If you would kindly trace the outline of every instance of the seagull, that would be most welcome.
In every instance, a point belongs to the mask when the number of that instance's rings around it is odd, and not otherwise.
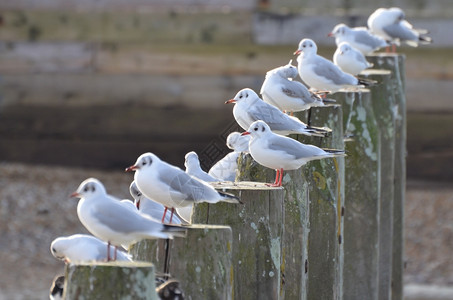
[[[63,260],[67,263],[94,261],[107,261],[107,256],[105,250],[107,243],[91,235],[83,234],[75,234],[70,236],[59,237],[53,240],[50,247],[52,255],[58,259]],[[117,260],[122,261],[132,261],[130,255],[122,251],[118,251],[117,256]],[[109,255],[112,256],[114,253],[110,251]]]
[[[210,175],[203,170],[202,170],[198,156],[195,151],[190,151],[192,152],[188,152],[185,156],[185,162],[184,164],[186,169],[185,171],[187,174],[197,178],[198,179],[207,182],[217,182],[220,180]]]
[[[156,220],[160,219],[165,209],[165,207],[161,204],[144,196],[137,186],[134,180],[130,185],[129,190],[131,195],[135,201],[135,205],[140,212],[149,216]],[[182,224],[179,216],[175,215],[173,218],[173,224]],[[165,215],[164,223],[170,223],[170,215]],[[189,223],[186,220],[185,223]]]
[[[343,88],[357,88],[374,83],[373,81],[357,78],[343,71],[331,61],[324,58],[324,57],[317,55],[317,47],[314,41],[310,39],[302,39],[299,44],[298,50],[293,53],[300,56],[297,57],[299,74],[302,80],[311,88],[322,91],[327,91],[333,94]]]
[[[166,209],[171,208],[172,216],[175,208],[185,207],[202,202],[215,203],[222,201],[232,203],[240,203],[240,201],[236,196],[215,190],[212,186],[189,175],[179,168],[165,162],[158,158],[155,154],[148,152],[139,156],[135,164],[127,168],[126,171],[135,171],[134,178],[138,188],[145,196],[158,202],[164,205]],[[165,211],[161,221],[164,222]]]
[[[342,23],[335,26],[331,33],[327,35],[331,37],[335,37],[335,42],[338,47],[342,42],[348,42],[351,46],[359,51],[364,55],[370,54],[384,47],[388,47],[389,43],[384,39],[378,36],[373,34],[365,27],[357,27],[351,28]]]
[[[64,285],[65,281],[65,276],[63,275],[57,275],[54,279],[51,286],[49,295],[49,299],[52,300],[62,300],[63,298]]]
[[[324,105],[322,98],[318,95],[308,90],[306,86],[300,82],[294,80],[298,75],[297,67],[293,66],[290,60],[289,64],[275,68],[267,72],[266,76],[261,88],[260,93],[262,95],[264,102],[271,104],[283,111],[295,112],[305,110],[313,106],[320,106]]]
[[[416,47],[420,44],[428,44],[432,43],[432,39],[424,34],[428,34],[428,31],[424,29],[415,29],[405,18],[405,14],[401,8],[395,7],[390,8],[380,8],[378,9],[370,15],[367,21],[368,26],[373,33],[385,39],[394,43],[399,46],[401,42],[404,42],[410,46]]]
[[[210,175],[224,181],[235,181],[236,173],[238,168],[237,164],[237,160],[241,152],[248,152],[250,136],[246,135],[242,136],[240,132],[232,132],[227,136],[226,143],[227,147],[233,150],[233,151],[227,154],[221,159],[212,166],[208,173]]]
[[[282,186],[283,170],[294,170],[299,168],[310,161],[331,157],[345,156],[345,152],[341,150],[322,149],[315,146],[301,143],[291,138],[273,133],[268,125],[264,121],[258,120],[251,124],[249,128],[243,135],[251,135],[252,138],[249,145],[251,155],[254,160],[265,167],[271,168],[276,170],[276,175],[275,182],[268,185],[278,187]]]
[[[334,64],[338,66],[343,71],[352,75],[357,75],[362,71],[373,66],[373,64],[368,62],[363,54],[359,51],[354,48],[347,42],[342,42],[337,48],[333,56],[333,60]]]
[[[164,225],[155,220],[140,213],[136,210],[131,209],[107,193],[104,186],[98,179],[92,178],[88,178],[81,183],[76,191],[70,196],[80,198],[77,208],[77,213],[81,222],[90,233],[104,241],[107,241],[107,261],[110,261],[110,245],[115,246],[115,254],[117,253],[117,247],[125,245],[126,249],[130,245],[143,239],[155,239],[160,238],[167,239],[176,236],[185,236],[186,229],[176,225]],[[117,259],[115,255],[113,260]]]
[[[244,152],[248,153],[249,151],[249,142],[251,137],[249,136],[242,136],[241,133],[237,132],[232,132],[227,136],[226,140],[226,144],[229,149],[231,149],[236,152]]]
[[[265,121],[271,128],[274,132],[285,135],[292,134],[303,134],[313,136],[324,136],[330,131],[322,128],[308,126],[296,118],[288,115],[284,113],[276,107],[261,100],[257,94],[251,88],[246,88],[239,91],[234,98],[225,102],[225,104],[231,103],[235,103],[233,110],[234,117],[238,124],[246,131],[254,121],[261,120]]]

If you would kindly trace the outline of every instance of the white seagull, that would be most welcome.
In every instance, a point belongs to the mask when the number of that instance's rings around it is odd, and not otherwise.
[[[313,136],[324,136],[330,131],[322,128],[308,126],[297,118],[288,115],[284,113],[276,107],[261,100],[257,94],[252,89],[246,88],[239,91],[234,98],[225,102],[225,104],[231,103],[235,103],[233,110],[234,117],[238,124],[246,131],[254,121],[261,120],[265,121],[271,128],[274,132],[285,135],[292,134],[303,134]]]
[[[134,180],[129,187],[129,191],[131,195],[134,199],[135,206],[140,212],[149,216],[157,220],[161,218],[164,211],[165,207],[161,204],[144,196],[137,186]],[[181,224],[181,220],[179,216],[175,214],[172,220],[170,220],[170,216],[166,214],[165,216],[164,223]],[[185,223],[189,223],[185,220],[184,221]]]
[[[390,46],[388,42],[382,38],[378,36],[373,34],[365,27],[355,27],[353,28],[349,27],[343,23],[342,23],[335,26],[333,30],[327,35],[335,38],[336,45],[339,46],[343,42],[348,42],[351,46],[359,51],[364,55],[370,54],[384,47]]]
[[[402,9],[395,7],[390,8],[380,8],[378,9],[370,15],[367,21],[368,26],[372,32],[386,40],[394,43],[399,46],[402,41],[411,46],[416,47],[420,44],[428,44],[432,43],[432,39],[430,37],[423,35],[428,33],[428,31],[424,29],[415,29],[405,18],[405,14]]]
[[[164,205],[166,209],[170,208],[173,215],[175,208],[186,207],[201,202],[216,203],[220,201],[235,203],[240,203],[239,199],[233,195],[221,192],[216,190],[210,185],[189,175],[179,168],[169,164],[158,158],[155,154],[148,152],[139,156],[135,164],[127,168],[126,171],[135,171],[134,179],[139,189],[145,196],[158,202]]]
[[[107,260],[111,260],[109,249],[111,245],[115,246],[116,251],[118,246],[129,247],[130,245],[143,239],[172,238],[175,236],[184,236],[186,229],[179,226],[165,225],[128,207],[123,203],[108,194],[100,181],[94,178],[88,178],[80,184],[77,190],[70,196],[80,198],[77,208],[77,213],[81,222],[89,232],[102,240],[107,242]],[[116,260],[116,256],[112,259]]]
[[[282,186],[283,170],[294,170],[299,168],[310,161],[331,157],[343,156],[345,155],[343,150],[322,149],[312,145],[303,144],[294,139],[273,133],[268,125],[263,121],[259,120],[251,124],[250,128],[242,134],[252,136],[249,146],[251,156],[255,161],[264,166],[276,170],[276,175],[275,182],[269,186]]]
[[[107,259],[106,251],[107,243],[93,236],[85,234],[75,234],[70,236],[59,237],[53,240],[50,247],[52,255],[58,259],[63,260],[68,263],[94,261],[106,261]],[[118,251],[117,256],[117,260],[122,261],[132,261],[131,256],[123,251]],[[113,251],[110,251],[109,256],[113,258],[114,254]]]
[[[220,180],[212,176],[207,173],[201,168],[199,159],[197,153],[193,151],[190,152],[188,152],[185,156],[185,171],[187,174],[197,178],[198,179],[207,182],[217,182]]]
[[[373,66],[373,64],[368,62],[363,54],[359,51],[354,48],[347,42],[342,42],[337,48],[333,56],[333,61],[335,65],[339,66],[341,70],[352,75],[357,75],[362,71]]]
[[[297,57],[299,74],[301,78],[309,87],[319,91],[327,91],[333,94],[343,88],[356,88],[372,84],[374,81],[357,78],[343,71],[331,61],[321,56],[317,55],[317,47],[314,41],[310,39],[304,39],[300,41],[298,48],[294,53]]]
[[[308,89],[305,85],[298,81],[294,80],[298,75],[297,67],[293,66],[290,60],[289,64],[271,70],[267,72],[266,76],[261,88],[260,92],[265,102],[275,106],[283,111],[295,112],[305,110],[313,106],[320,106],[324,105],[320,96],[308,90]]]
[[[250,136],[246,135],[242,136],[240,132],[232,132],[227,136],[226,143],[227,147],[234,150],[226,155],[212,166],[208,173],[210,175],[224,181],[235,181],[235,179],[238,167],[237,164],[237,160],[241,152],[249,152],[249,146]]]

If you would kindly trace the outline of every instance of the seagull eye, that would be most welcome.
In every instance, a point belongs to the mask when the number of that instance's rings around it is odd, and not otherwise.
[[[304,44],[301,46],[304,48],[307,46]]]
[[[89,187],[87,186],[85,186],[83,190],[84,192],[88,192],[89,191]]]
[[[57,252],[55,248],[53,246],[52,249],[51,249],[53,253],[56,253]]]
[[[146,165],[148,163],[145,161],[146,160],[142,161],[142,165]]]
[[[240,94],[239,99],[242,99],[243,97],[243,95],[241,95]]]
[[[95,186],[91,186],[93,187],[91,188],[93,192],[96,190]]]
[[[256,127],[255,126],[254,131],[258,131],[258,127]]]

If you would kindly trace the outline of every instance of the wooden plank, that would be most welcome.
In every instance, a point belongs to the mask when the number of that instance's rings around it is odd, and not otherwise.
[[[378,294],[379,222],[379,194],[380,190],[379,143],[379,132],[377,123],[372,109],[371,98],[368,90],[360,90],[356,92],[338,92],[331,96],[343,107],[343,117],[344,131],[348,137],[345,141],[345,148],[348,156],[345,160],[344,249],[343,295],[344,299],[377,299]]]
[[[153,264],[140,262],[118,262],[98,263],[72,264],[67,264],[65,268],[65,281],[63,299],[128,299],[132,298],[136,299],[157,300],[155,277],[155,269]]]
[[[188,299],[232,299],[233,286],[232,259],[232,250],[233,244],[231,227],[226,226],[204,225],[191,225],[185,238],[176,238],[170,241],[164,240],[144,240],[132,246],[130,250],[134,260],[150,261],[156,264],[156,269],[160,272],[169,273],[174,277],[179,280],[185,295]]]

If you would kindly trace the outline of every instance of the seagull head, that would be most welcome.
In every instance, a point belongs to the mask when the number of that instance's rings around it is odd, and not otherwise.
[[[225,102],[225,104],[241,102],[246,102],[250,100],[257,100],[255,99],[259,97],[258,96],[252,89],[248,88],[244,88],[237,93],[234,98],[229,100]]]
[[[77,191],[71,194],[71,197],[83,198],[87,198],[99,195],[107,194],[104,186],[98,179],[94,178],[88,178],[81,183],[78,188]]]
[[[258,138],[268,134],[271,133],[271,129],[270,128],[264,121],[260,120],[253,122],[250,126],[247,131],[242,133],[242,135],[249,135],[253,138]]]
[[[153,166],[155,162],[159,161],[158,157],[152,153],[148,152],[139,156],[135,164],[130,166],[125,169],[126,172],[136,171],[148,169]]]
[[[345,35],[349,28],[348,26],[343,23],[339,23],[341,24],[336,25],[332,31],[327,35],[330,37],[340,37]]]
[[[294,52],[294,55],[305,54],[312,54],[312,53],[316,54],[317,52],[317,47],[314,41],[310,39],[302,39],[299,44],[299,45],[298,49]]]
[[[228,135],[226,142],[227,147],[237,152],[246,151],[248,151],[248,144],[250,139],[250,135],[241,135],[241,133],[237,132],[233,132]]]
[[[189,152],[185,155],[185,161],[184,166],[185,164],[186,169],[190,169],[195,167],[199,167],[200,165],[199,159],[197,153],[193,151]]]
[[[349,52],[350,50],[351,52],[351,47],[348,42],[343,42],[338,46],[338,50],[340,55],[344,55],[344,54]]]
[[[58,259],[61,260],[66,260],[66,255],[64,254],[66,249],[68,245],[67,240],[66,242],[67,239],[63,237],[59,237],[52,241],[50,248],[50,250],[53,256]]]

